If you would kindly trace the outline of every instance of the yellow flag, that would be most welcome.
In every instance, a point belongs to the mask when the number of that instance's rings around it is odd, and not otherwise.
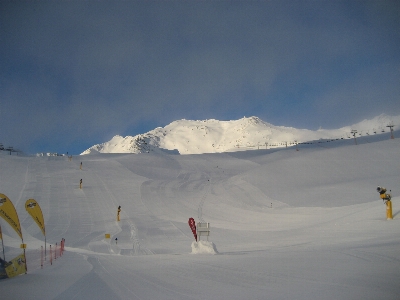
[[[10,261],[9,265],[5,268],[7,275],[10,278],[15,276],[26,272],[26,266],[25,255],[23,254],[21,254]]]
[[[28,199],[25,204],[25,207],[27,211],[32,217],[42,231],[43,235],[45,235],[45,227],[44,220],[43,216],[42,211],[38,203],[33,199]]]
[[[5,219],[18,234],[22,240],[22,233],[20,224],[18,216],[14,206],[10,200],[6,195],[2,194],[0,194],[0,216]]]

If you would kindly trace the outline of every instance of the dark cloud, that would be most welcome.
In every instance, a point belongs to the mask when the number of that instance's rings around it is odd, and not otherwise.
[[[398,1],[143,1],[1,1],[0,6],[0,95],[1,99],[0,114],[3,124],[0,141],[17,145],[27,151],[65,151],[69,148],[78,153],[95,143],[104,142],[114,134],[139,134],[177,119],[200,119],[213,118],[225,120],[254,115],[274,124],[310,128],[343,126],[380,113],[400,114],[398,99],[400,72],[399,48],[400,44],[399,19],[400,11]]]

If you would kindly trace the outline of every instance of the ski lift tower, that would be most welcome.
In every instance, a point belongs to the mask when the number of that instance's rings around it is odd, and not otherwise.
[[[352,130],[351,133],[351,135],[352,133],[355,141],[356,146],[357,144],[356,135],[357,131],[358,130]]]
[[[385,126],[390,128],[391,135],[391,139],[394,139],[393,129],[394,125],[392,124]]]
[[[9,147],[5,149],[5,151],[9,151],[9,153],[11,156],[13,151],[14,153],[14,150],[12,146]]]

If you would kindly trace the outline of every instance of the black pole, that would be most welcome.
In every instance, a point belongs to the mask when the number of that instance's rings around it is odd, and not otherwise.
[[[2,244],[3,254],[4,261],[6,261],[5,257],[5,253],[3,239],[2,235],[1,226],[0,227],[0,235],[2,240]]]

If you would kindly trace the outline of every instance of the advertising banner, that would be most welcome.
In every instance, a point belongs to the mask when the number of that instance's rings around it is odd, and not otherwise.
[[[193,218],[189,218],[189,219],[188,223],[190,228],[191,228],[193,234],[196,241],[197,243],[197,238],[196,227],[195,220]]]
[[[10,224],[10,225],[17,233],[20,237],[22,240],[22,233],[20,224],[18,216],[14,206],[10,200],[6,195],[2,194],[0,194],[0,215],[6,222]]]
[[[5,269],[8,277],[11,278],[20,274],[26,273],[25,256],[26,255],[22,254],[11,260],[9,264]]]
[[[25,204],[25,207],[27,211],[31,216],[33,219],[37,224],[41,230],[44,236],[45,236],[45,227],[44,220],[41,208],[40,207],[36,200],[32,199],[28,199]]]

